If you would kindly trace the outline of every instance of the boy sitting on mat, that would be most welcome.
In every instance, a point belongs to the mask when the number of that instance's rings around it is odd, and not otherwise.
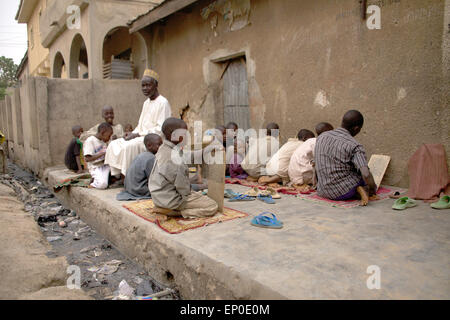
[[[144,139],[144,144],[147,151],[140,154],[134,159],[127,171],[124,182],[125,190],[132,195],[138,197],[146,197],[150,196],[150,192],[148,186],[149,177],[154,165],[155,159],[155,155],[158,151],[159,148],[162,143],[162,140],[160,136],[156,134],[147,134]]]
[[[296,149],[292,155],[289,163],[288,172],[289,178],[294,187],[306,191],[310,189],[309,184],[315,184],[314,179],[314,151],[316,143],[316,138],[312,137],[308,139]],[[322,122],[317,124],[315,130],[319,137],[323,132],[329,131],[334,129],[332,125],[326,122]]]
[[[187,125],[183,120],[171,117],[165,120],[162,126],[162,132],[165,138],[156,155],[156,159],[149,180],[149,188],[155,207],[154,212],[170,216],[182,216],[185,218],[189,218],[213,216],[218,211],[218,206],[215,201],[199,192],[192,192],[187,165],[183,162],[182,147],[186,139]]]
[[[309,130],[305,129],[301,129],[298,133],[296,138],[290,138],[271,158],[266,165],[266,175],[259,178],[258,183],[263,185],[282,182],[284,186],[289,181],[288,170],[289,164],[291,157],[295,150],[303,144],[307,140],[315,137],[313,132]]]
[[[340,128],[321,134],[317,139],[315,149],[315,165],[317,176],[317,191],[319,196],[333,200],[347,200],[356,197],[361,198],[361,205],[368,205],[370,195],[375,195],[377,189],[372,175],[369,170],[364,147],[353,138],[360,132],[364,122],[363,116],[359,111],[351,110],[344,115]]]
[[[248,175],[247,180],[254,182],[258,181],[259,178],[266,173],[266,165],[272,155],[276,153],[278,144],[279,128],[278,124],[271,122],[266,127],[266,136],[261,137],[257,138],[250,138],[248,151],[244,159],[241,164],[241,166]]]

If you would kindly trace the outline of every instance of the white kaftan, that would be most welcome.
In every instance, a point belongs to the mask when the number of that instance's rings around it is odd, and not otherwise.
[[[118,139],[111,142],[110,143],[106,152],[105,163],[110,166],[112,175],[116,176],[121,173],[125,175],[128,168],[135,157],[146,150],[144,143],[143,143],[145,135],[151,133],[155,133],[161,135],[161,129],[162,125],[167,118],[171,117],[171,108],[167,99],[160,94],[155,100],[148,99],[144,102],[143,107],[138,124],[133,133],[141,135],[140,137],[127,141],[124,139]]]

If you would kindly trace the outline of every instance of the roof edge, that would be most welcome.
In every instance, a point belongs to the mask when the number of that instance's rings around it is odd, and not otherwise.
[[[147,12],[137,17],[133,20],[127,23],[130,27],[130,33],[134,33],[150,25],[171,15],[177,12],[194,3],[200,0],[167,0],[154,7]]]

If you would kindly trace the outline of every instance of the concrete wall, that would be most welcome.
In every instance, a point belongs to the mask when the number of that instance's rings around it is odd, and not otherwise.
[[[283,141],[294,135],[302,128],[313,129],[318,122],[327,121],[338,127],[346,110],[358,108],[365,116],[365,124],[357,139],[365,145],[369,157],[373,153],[390,155],[392,159],[383,183],[408,187],[407,161],[422,143],[442,143],[450,154],[449,75],[449,65],[444,48],[449,36],[444,17],[448,20],[448,1],[434,0],[369,0],[368,5],[375,4],[381,7],[381,30],[369,30],[361,17],[359,1],[353,0],[330,1],[326,0],[309,1],[289,0],[281,1],[261,0],[241,1],[240,5],[250,4],[248,15],[239,17],[236,10],[234,20],[224,20],[224,8],[215,8],[204,20],[201,11],[214,1],[202,0],[182,12],[175,13],[162,23],[155,23],[145,29],[151,36],[149,47],[150,55],[149,65],[159,72],[161,93],[169,99],[175,115],[186,108],[189,122],[202,119],[208,127],[223,122],[223,101],[221,76],[224,70],[224,60],[241,55],[246,57],[249,93],[251,125],[257,129],[270,121],[279,122]]]
[[[136,127],[145,99],[140,89],[140,82],[136,80],[77,80],[38,78],[30,77],[24,79],[20,88],[13,89],[11,96],[7,96],[5,100],[0,102],[0,130],[6,133],[8,140],[11,159],[37,174],[42,174],[45,168],[56,165],[63,164],[66,148],[72,137],[71,127],[78,124],[86,130],[103,121],[101,114],[101,108],[105,105],[112,105],[115,111],[115,122],[125,125],[129,123]]]

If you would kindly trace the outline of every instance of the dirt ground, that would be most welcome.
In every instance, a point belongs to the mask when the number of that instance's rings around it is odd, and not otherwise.
[[[87,299],[108,300],[117,298],[119,285],[124,279],[133,291],[133,296],[147,296],[160,292],[165,288],[153,280],[139,265],[125,257],[79,218],[73,210],[64,207],[44,185],[31,174],[10,163],[8,169],[9,174],[0,175],[0,240],[3,245],[0,248],[0,299]],[[68,270],[69,265],[80,267],[81,275],[80,280],[81,290],[67,288],[67,280],[74,272]],[[158,298],[160,299],[180,299],[176,292]]]

